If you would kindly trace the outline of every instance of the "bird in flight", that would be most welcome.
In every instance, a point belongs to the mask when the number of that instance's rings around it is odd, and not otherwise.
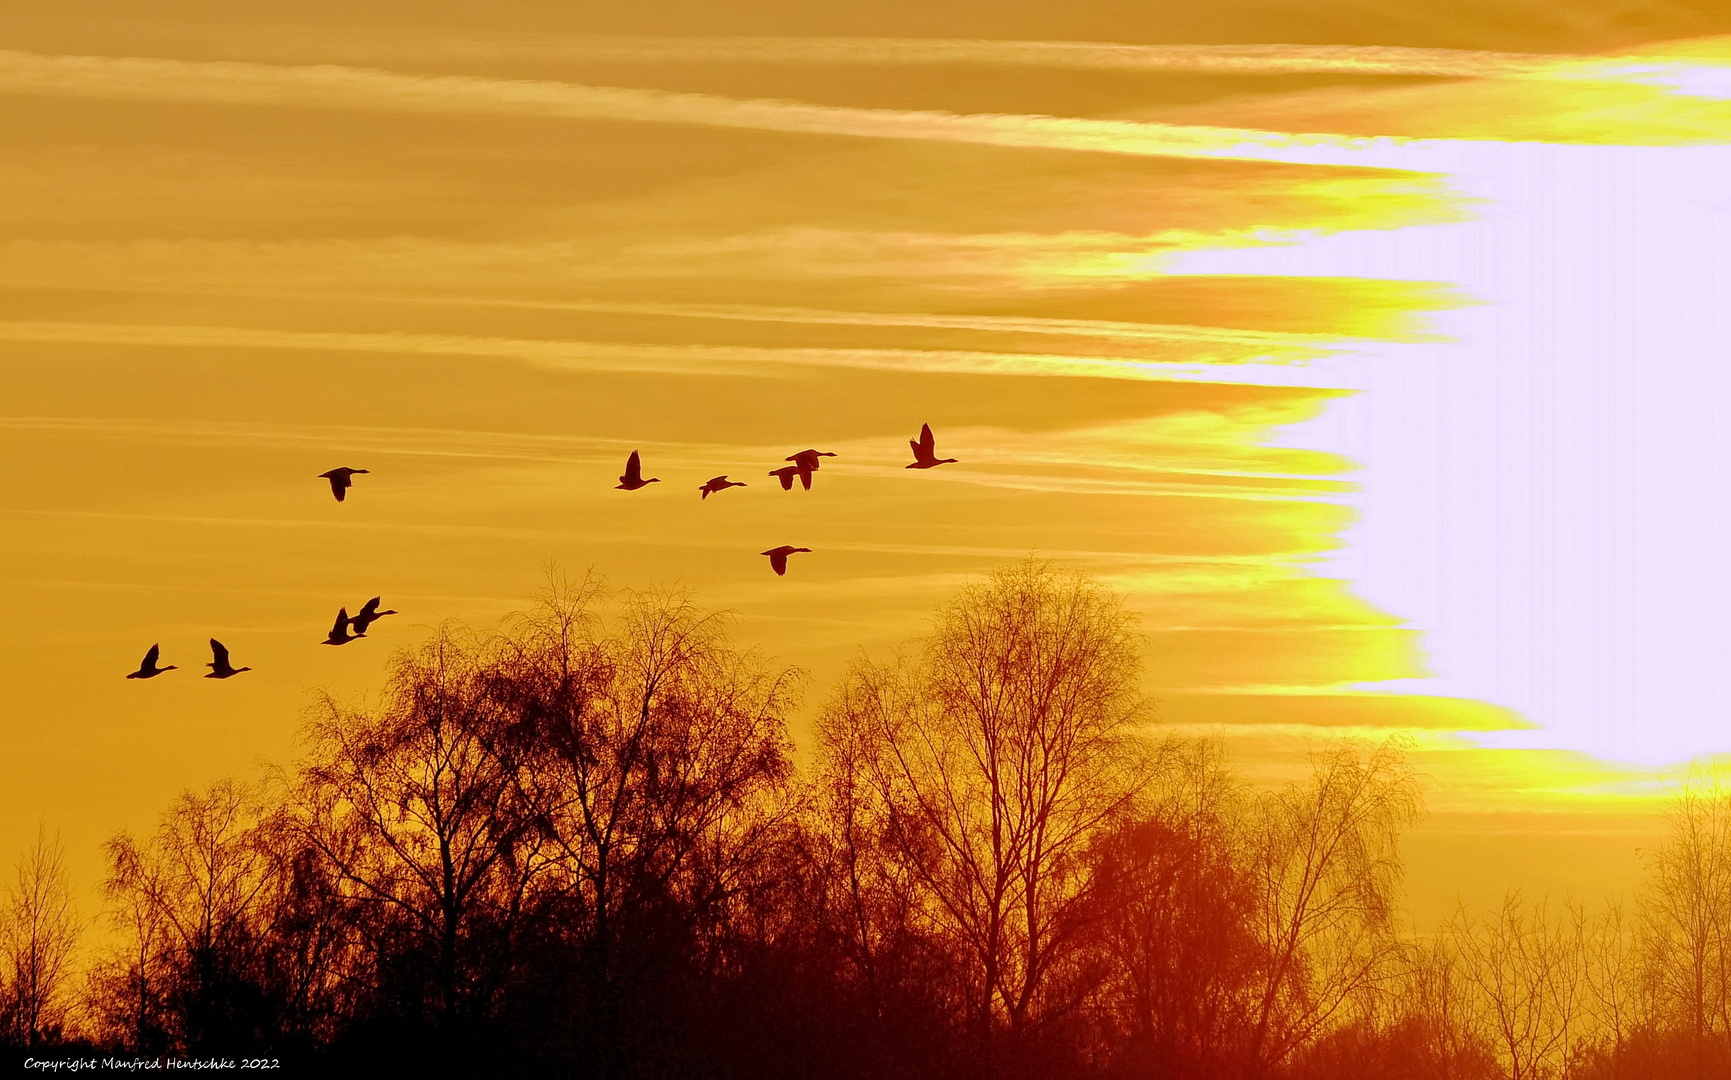
[[[655,482],[659,482],[659,478],[643,479],[639,453],[635,450],[629,455],[626,465],[624,474],[619,477],[620,482],[615,488],[631,491],[636,490]]]
[[[328,479],[333,495],[338,502],[343,502],[347,490],[352,484],[352,476],[367,473],[371,470],[340,467],[321,473],[320,477]]]
[[[759,553],[770,558],[771,567],[778,576],[782,576],[786,573],[788,557],[793,553],[810,552],[812,549],[783,545],[778,547]]]
[[[748,486],[743,482],[734,482],[729,480],[727,476],[724,474],[710,479],[700,486],[700,498],[706,499],[709,494],[716,493],[735,486]]]
[[[959,459],[949,458],[938,459],[935,454],[935,439],[929,424],[923,424],[918,440],[909,440],[916,461],[904,467],[911,469],[926,469],[949,463],[955,463]]]
[[[217,639],[211,638],[209,642],[213,652],[213,660],[206,665],[212,669],[211,673],[203,677],[214,679],[226,679],[241,672],[253,670],[249,667],[236,668],[231,665],[229,650]]]
[[[770,471],[769,475],[779,478],[782,490],[792,490],[793,482],[796,476],[801,482],[805,490],[811,490],[812,474],[812,469],[798,464]]]
[[[349,630],[350,619],[345,608],[340,608],[332,628],[323,643],[328,645],[339,646],[359,638],[362,634],[351,634]]]
[[[815,471],[819,469],[821,457],[836,457],[835,453],[818,451],[814,449],[806,449],[784,459],[808,471]]]
[[[137,671],[127,674],[124,678],[131,679],[149,679],[161,674],[166,671],[176,669],[175,665],[158,666],[159,652],[159,644],[153,644],[145,655]]]
[[[348,620],[357,636],[364,635],[371,624],[384,616],[398,614],[394,609],[378,610],[382,597],[376,596],[365,603],[356,615]]]

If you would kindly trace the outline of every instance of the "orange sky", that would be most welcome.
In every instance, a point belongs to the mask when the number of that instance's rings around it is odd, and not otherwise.
[[[1127,594],[1149,637],[1148,684],[1165,722],[1223,734],[1248,776],[1281,777],[1316,737],[1415,728],[1433,814],[1410,839],[1412,900],[1421,923],[1513,884],[1593,895],[1627,888],[1656,832],[1653,773],[1616,770],[1564,750],[1487,750],[1454,733],[1522,725],[1494,703],[1352,691],[1352,686],[1427,674],[1424,629],[1317,568],[1354,518],[1355,461],[1309,448],[1292,431],[1347,399],[1326,359],[1347,350],[1435,340],[1442,316],[1484,301],[1448,278],[1168,272],[1183,252],[1253,252],[1284,239],[1468,222],[1476,205],[1436,175],[1280,143],[1281,132],[1616,145],[1713,140],[1731,128],[1722,104],[1614,79],[1561,80],[1528,54],[1613,50],[1731,31],[1711,5],[1411,4],[635,4],[606,15],[556,5],[166,4],[139,22],[120,5],[57,5],[0,17],[0,429],[0,679],[0,856],[57,827],[84,889],[100,878],[99,842],[119,827],[144,828],[179,790],[292,759],[299,716],[315,689],[355,698],[377,689],[383,659],[445,618],[486,624],[527,603],[553,565],[625,588],[674,583],[737,615],[739,637],[810,671],[813,707],[851,656],[913,637],[955,586],[1032,551],[1093,571]],[[342,650],[318,645],[335,609],[380,594],[402,613]],[[765,472],[808,445],[836,452],[810,492],[781,493]],[[1178,46],[1293,44],[1309,50],[1043,50],[1003,45],[1028,40]],[[959,464],[921,473],[901,468],[922,421]],[[213,634],[255,671],[224,683],[198,679]],[[181,670],[144,684],[121,679],[153,641]],[[631,494],[611,487],[632,448],[664,482]],[[316,474],[339,464],[371,469],[338,506]],[[757,552],[784,542],[814,549],[777,580]],[[699,502],[696,485],[723,471],[751,485]],[[1404,45],[1400,55],[1322,49]]]

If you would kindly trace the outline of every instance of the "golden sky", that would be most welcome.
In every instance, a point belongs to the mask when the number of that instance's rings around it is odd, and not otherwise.
[[[1164,723],[1223,734],[1249,776],[1278,778],[1315,738],[1415,728],[1433,813],[1410,840],[1412,899],[1421,921],[1514,883],[1591,895],[1627,887],[1652,836],[1658,785],[1695,755],[1730,750],[1695,719],[1596,713],[1595,649],[1630,657],[1622,637],[1562,642],[1553,623],[1688,629],[1662,656],[1718,646],[1641,599],[1691,588],[1638,575],[1596,609],[1568,600],[1718,514],[1711,441],[1630,450],[1640,431],[1703,432],[1711,386],[1680,343],[1641,337],[1649,298],[1628,267],[1677,266],[1680,237],[1718,238],[1723,213],[1687,179],[1731,176],[1716,154],[1731,130],[1731,20],[1709,3],[704,3],[445,5],[301,3],[18,6],[0,20],[0,538],[0,856],[57,827],[86,888],[100,877],[97,844],[118,827],[145,828],[178,791],[292,759],[301,712],[317,689],[356,699],[376,690],[386,656],[446,618],[485,624],[527,604],[553,566],[627,587],[678,585],[736,616],[739,637],[810,671],[814,707],[850,657],[913,637],[952,589],[1030,551],[1093,571],[1128,596],[1148,636],[1148,683]],[[1669,484],[1693,493],[1694,517],[1657,506],[1650,536],[1545,531]],[[336,609],[378,594],[401,613],[341,650],[318,644]],[[806,446],[832,451],[811,492],[781,492],[766,472]],[[906,441],[927,421],[955,466],[908,472]],[[1673,683],[1684,714],[1695,684],[1633,661],[1615,691]],[[224,682],[199,679],[214,635],[254,671]],[[156,641],[178,671],[146,683],[121,679]],[[630,494],[612,488],[632,449],[663,482]],[[1662,294],[1678,305],[1723,283],[1704,263]],[[1640,371],[1653,399],[1569,360],[1600,348],[1607,372]],[[340,464],[369,469],[339,506],[316,474]],[[783,543],[813,548],[776,579],[758,552]],[[1553,403],[1572,444],[1533,450]],[[1560,545],[1584,553],[1576,578],[1547,578]],[[699,501],[696,486],[722,472],[751,485]],[[1628,341],[1598,326],[1633,304]]]

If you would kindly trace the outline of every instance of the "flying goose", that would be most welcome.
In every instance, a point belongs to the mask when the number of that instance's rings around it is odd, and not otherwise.
[[[812,549],[783,545],[760,553],[770,558],[771,567],[778,576],[782,576],[786,573],[788,557],[793,553],[810,552]]]
[[[712,478],[700,486],[700,498],[706,499],[709,494],[716,493],[735,486],[748,486],[743,482],[734,482],[729,480],[727,476],[723,474]]]
[[[835,453],[819,451],[814,449],[807,449],[783,459],[794,463],[800,467],[809,471],[819,470],[821,457],[836,457]]]
[[[351,485],[353,476],[367,473],[371,470],[341,467],[319,474],[320,478],[328,478],[333,495],[338,502],[344,502],[346,491]]]
[[[636,490],[655,482],[659,482],[659,478],[643,479],[639,453],[635,450],[629,455],[626,465],[624,474],[619,477],[620,483],[616,485],[617,489],[632,491]]]
[[[929,424],[923,424],[918,440],[909,440],[916,460],[904,468],[912,469],[926,469],[949,463],[955,463],[959,459],[949,458],[938,459],[935,455],[935,440]]]
[[[145,655],[137,671],[126,675],[125,679],[149,679],[161,674],[166,671],[176,669],[175,665],[158,666],[157,662],[159,657],[159,644],[153,644]]]
[[[253,670],[249,667],[236,668],[231,665],[229,650],[217,639],[211,638],[209,642],[213,652],[213,661],[205,665],[212,669],[211,673],[203,677],[213,679],[226,679],[241,672]]]
[[[794,478],[798,477],[805,490],[810,490],[812,481],[812,470],[802,465],[790,465],[782,468],[770,471],[769,475],[777,477],[783,490],[792,490]]]
[[[376,596],[365,603],[356,615],[349,619],[349,623],[354,629],[355,635],[364,635],[371,624],[384,616],[398,614],[394,609],[378,610],[382,597]]]
[[[345,608],[340,608],[332,628],[323,643],[328,645],[339,646],[359,638],[362,634],[351,634],[349,630],[350,619]]]

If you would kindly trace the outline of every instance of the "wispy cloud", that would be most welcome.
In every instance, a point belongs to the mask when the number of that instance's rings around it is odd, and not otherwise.
[[[1191,71],[1237,74],[1355,74],[1520,80],[1629,82],[1668,87],[1685,94],[1722,97],[1731,83],[1731,67],[1671,56],[1633,54],[1593,56],[1387,46],[1258,44],[1254,45],[1141,45],[1095,42],[813,37],[807,38],[689,38],[596,36],[520,43],[521,54],[618,61],[816,64],[971,65],[1077,70],[1162,72]],[[507,55],[512,47],[495,43],[491,55]],[[441,47],[450,56],[465,47],[450,42]]]
[[[1340,372],[1291,366],[1319,354],[1314,344],[1264,342],[1250,355],[1235,353],[1230,364],[1209,363],[1206,357],[1180,364],[1099,357],[931,350],[854,348],[777,348],[712,345],[657,345],[504,338],[388,331],[371,333],[273,330],[230,327],[50,322],[2,322],[0,341],[362,352],[413,355],[469,356],[508,359],[552,369],[700,374],[765,375],[790,366],[849,368],[900,372],[1121,379],[1143,381],[1204,381],[1267,385],[1335,386]]]
[[[103,417],[0,416],[0,432],[26,432],[75,437],[128,440],[192,446],[260,446],[291,450],[314,449],[328,451],[333,445],[351,451],[398,455],[556,464],[613,460],[629,449],[645,445],[665,445],[588,436],[352,425],[303,425],[163,419],[122,419]]]
[[[1276,73],[1332,72],[1471,77],[1531,77],[1579,58],[1545,54],[1372,46],[1240,45],[1140,45],[1102,42],[852,37],[675,37],[580,36],[407,43],[397,46],[403,53],[567,58],[608,61],[800,64],[977,65],[1081,70]]]
[[[271,59],[314,56],[351,62],[515,60],[622,63],[705,63],[777,65],[959,65],[1101,71],[1201,71],[1240,74],[1330,73],[1469,78],[1561,79],[1625,79],[1633,68],[1660,72],[1692,63],[1673,55],[1583,55],[1389,46],[1267,44],[1209,45],[983,39],[787,36],[684,36],[532,34],[458,34],[397,28],[385,30],[345,27],[339,35],[321,27],[156,26],[141,29],[151,37],[185,43],[224,55]]]
[[[459,76],[421,76],[334,65],[284,66],[240,62],[46,55],[0,50],[0,92],[132,100],[330,108],[693,124],[803,134],[924,140],[1128,155],[1284,161],[1400,168],[1389,161],[1360,160],[1364,150],[1393,145],[1388,141],[1315,134],[1293,135],[1248,129],[1024,115],[869,109],[533,80],[507,80]]]
[[[1300,452],[1245,448],[1226,438],[1226,429],[1254,430],[1278,421],[1276,416],[1258,414],[1198,427],[1194,417],[1184,413],[1167,419],[1035,435],[992,429],[959,429],[953,433],[970,466],[934,474],[933,480],[975,487],[1038,492],[1141,497],[1174,495],[1256,501],[1329,500],[1350,486],[1325,476],[1339,464]],[[0,418],[0,431],[192,446],[249,446],[293,450],[344,448],[347,452],[518,464],[536,467],[615,465],[633,448],[682,466],[724,469],[743,460],[777,461],[786,450],[750,444],[728,445],[552,434],[339,425],[296,425],[182,420],[17,416]],[[829,443],[848,461],[850,474],[879,481],[902,481],[905,451],[899,434]],[[1135,553],[1132,562],[1194,561]],[[897,550],[895,546],[878,544],[860,550]]]
[[[801,134],[936,141],[1139,156],[1250,160],[1379,168],[1431,170],[1448,141],[1350,137],[1323,133],[1291,134],[1253,129],[1014,114],[961,114],[939,111],[871,109],[547,81],[401,74],[376,69],[329,65],[274,65],[232,61],[192,61],[155,58],[47,55],[0,49],[0,92],[114,99],[456,114],[532,116],[568,119],[690,124]],[[1583,69],[1603,78],[1674,88],[1699,84],[1697,65],[1645,61],[1619,69],[1609,61]],[[1308,64],[1329,64],[1328,50],[1309,50]],[[1238,61],[1253,64],[1256,56],[1245,53]],[[1056,43],[1032,43],[1036,52]]]
[[[1321,353],[1351,344],[1345,335],[1288,333],[1189,325],[1145,323],[1132,321],[1017,316],[959,315],[912,312],[843,311],[807,308],[748,305],[633,302],[577,302],[405,297],[407,301],[431,303],[461,302],[553,310],[766,323],[959,330],[987,333],[1141,340],[1190,344],[1235,345],[1284,351],[1314,347]]]
[[[426,293],[374,293],[361,290],[301,290],[195,287],[134,286],[131,291],[177,294],[238,296],[320,302],[336,300],[449,307],[453,305],[755,323],[976,331],[984,334],[1071,337],[1192,345],[1241,345],[1254,349],[1301,350],[1314,347],[1318,356],[1352,346],[1359,340],[1342,334],[1278,332],[1208,326],[1078,318],[949,314],[906,311],[854,311],[787,306],[623,301],[568,301]]]
[[[17,240],[0,244],[0,280],[30,287],[125,287],[149,292],[242,295],[283,298],[501,305],[521,308],[863,326],[895,326],[1117,337],[1120,329],[1145,342],[1208,341],[1219,344],[1337,344],[1340,336],[1163,326],[1126,320],[1016,318],[951,314],[906,318],[898,314],[837,312],[820,302],[802,308],[690,303],[657,308],[638,299],[645,283],[665,284],[699,297],[714,295],[717,283],[749,284],[772,295],[828,298],[865,278],[906,291],[939,285],[953,298],[957,288],[1033,292],[1141,284],[1167,273],[1192,253],[1302,244],[1340,230],[1251,228],[1167,229],[1140,234],[1082,230],[962,232],[791,227],[728,232],[722,219],[675,238],[659,236],[627,244],[615,238],[473,242],[407,237],[273,241],[148,240],[111,242]],[[1412,207],[1409,220],[1452,220],[1454,207],[1447,199]],[[545,300],[549,283],[561,286],[558,300]],[[934,303],[907,297],[909,305]],[[573,292],[589,300],[565,300]]]
[[[514,529],[488,525],[463,525],[431,523],[324,521],[302,519],[165,514],[55,509],[0,507],[0,515],[33,518],[56,518],[223,527],[308,530],[359,530],[363,531],[482,537],[542,541],[563,539],[566,535],[553,530]]]

